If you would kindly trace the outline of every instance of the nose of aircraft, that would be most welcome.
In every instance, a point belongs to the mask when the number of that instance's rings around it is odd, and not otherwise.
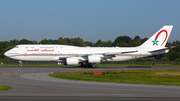
[[[8,51],[3,54],[7,57],[8,57]]]

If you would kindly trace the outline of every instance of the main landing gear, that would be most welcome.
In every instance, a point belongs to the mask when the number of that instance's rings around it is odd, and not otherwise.
[[[21,67],[23,67],[23,65],[22,61],[19,61],[20,68]]]
[[[81,62],[81,67],[89,67],[94,68],[95,66],[95,64],[88,63],[84,62]]]

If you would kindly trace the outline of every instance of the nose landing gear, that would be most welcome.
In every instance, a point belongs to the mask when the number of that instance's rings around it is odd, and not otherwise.
[[[21,67],[23,67],[23,65],[22,61],[19,61],[20,68]]]

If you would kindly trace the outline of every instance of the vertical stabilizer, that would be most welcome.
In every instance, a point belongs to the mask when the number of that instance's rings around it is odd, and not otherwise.
[[[153,47],[151,48],[155,47],[153,48],[160,47],[165,47],[165,46],[170,35],[171,31],[173,27],[172,25],[166,25],[163,27],[158,31],[151,37],[140,46],[141,47]]]

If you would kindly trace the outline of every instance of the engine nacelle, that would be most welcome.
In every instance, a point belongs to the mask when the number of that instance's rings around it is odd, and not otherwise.
[[[101,57],[99,56],[88,56],[88,63],[100,63],[101,59]]]
[[[66,58],[66,62],[63,64],[68,65],[78,65],[79,62],[77,58]]]

